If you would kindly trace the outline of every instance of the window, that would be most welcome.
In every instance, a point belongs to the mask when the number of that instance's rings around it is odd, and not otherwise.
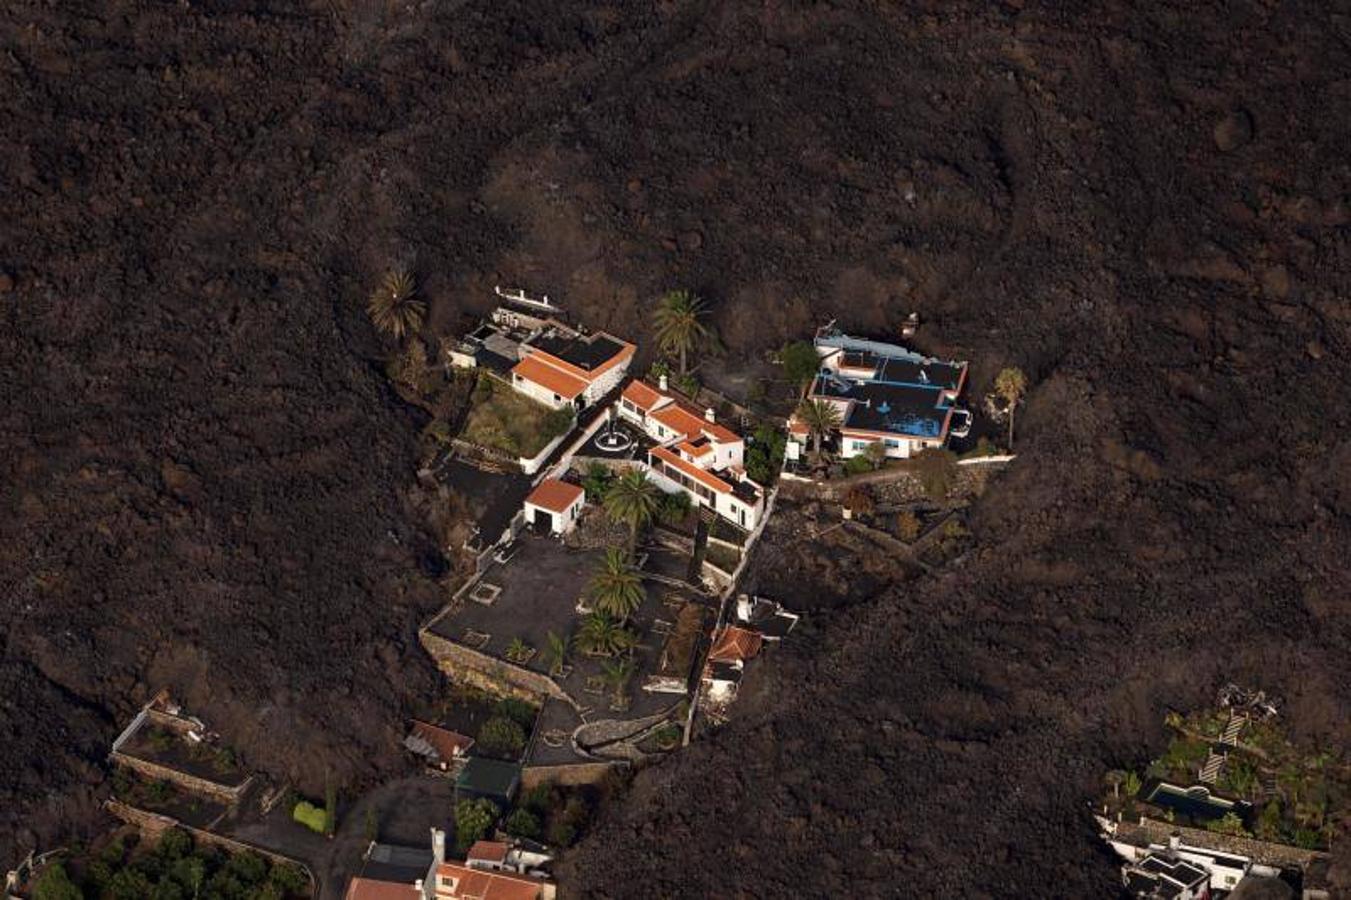
[[[555,393],[551,396],[553,396],[553,400],[556,402],[560,402],[562,398],[561,397],[561,396],[556,393]]]
[[[900,442],[895,439],[888,438],[884,440],[884,444],[887,448],[891,449],[895,449],[900,446]]]
[[[862,450],[866,448],[869,443],[865,441],[861,441],[855,440],[852,443],[852,448],[855,450]]]

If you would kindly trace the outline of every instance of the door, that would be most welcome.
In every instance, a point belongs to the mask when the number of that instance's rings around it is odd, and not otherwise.
[[[538,509],[535,512],[534,523],[537,530],[549,533],[553,532],[553,515],[546,511]]]

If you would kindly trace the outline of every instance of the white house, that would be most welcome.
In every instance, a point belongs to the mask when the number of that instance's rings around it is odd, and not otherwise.
[[[839,454],[846,459],[862,454],[871,444],[880,444],[889,458],[907,458],[925,449],[943,447],[950,435],[961,437],[970,426],[970,413],[954,406],[967,380],[967,363],[925,357],[900,346],[846,336],[829,325],[818,333],[814,342],[822,363],[805,396],[834,407],[839,417]],[[801,448],[810,445],[811,435],[808,425],[795,415],[789,421],[789,438]]]
[[[671,391],[663,379],[657,387],[635,379],[625,387],[617,407],[620,417],[634,424],[659,445],[648,450],[646,462],[655,482],[666,491],[682,490],[698,506],[705,507],[745,530],[755,528],[764,509],[764,493],[746,474],[744,468],[744,438],[717,422],[713,409],[701,411]]]
[[[595,403],[621,383],[635,352],[635,345],[603,332],[584,334],[559,323],[550,323],[549,327],[520,345],[521,358],[509,372],[514,389],[553,408],[571,406],[580,409]]]
[[[1151,853],[1138,862],[1128,863],[1122,867],[1122,878],[1123,884],[1130,896],[1144,900],[1206,900],[1210,895],[1210,874],[1201,867],[1175,856]]]
[[[556,479],[544,479],[525,500],[524,510],[527,523],[535,526],[538,531],[547,529],[550,534],[565,535],[574,529],[581,514],[585,499],[585,490],[579,486]]]

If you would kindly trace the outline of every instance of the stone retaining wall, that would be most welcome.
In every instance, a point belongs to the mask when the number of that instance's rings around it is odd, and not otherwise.
[[[150,779],[168,781],[188,791],[210,797],[230,805],[235,804],[247,789],[252,781],[251,775],[238,785],[233,787],[216,782],[138,757],[129,755],[120,751],[114,751],[110,756],[111,760]]]
[[[140,829],[153,841],[158,841],[165,831],[177,827],[191,834],[197,843],[220,847],[232,853],[253,852],[275,863],[294,865],[303,872],[310,883],[310,895],[315,896],[317,883],[314,874],[307,864],[301,861],[253,844],[191,826],[171,817],[147,811],[110,799],[105,802],[105,807],[112,815]]]
[[[452,678],[495,693],[505,692],[517,697],[538,703],[542,696],[551,696],[571,704],[571,698],[548,676],[512,664],[472,649],[424,629],[419,634],[420,642],[444,673]]]
[[[521,791],[528,791],[542,784],[548,783],[563,786],[577,786],[598,784],[606,778],[610,773],[627,767],[627,763],[620,761],[598,761],[581,763],[550,766],[530,766],[523,769],[521,777]]]

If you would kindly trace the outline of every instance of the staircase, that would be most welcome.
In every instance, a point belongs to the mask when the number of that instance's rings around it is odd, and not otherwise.
[[[1221,743],[1228,746],[1236,746],[1243,727],[1246,725],[1248,720],[1246,715],[1239,713],[1232,713],[1228,721],[1220,740]]]
[[[1217,754],[1212,750],[1199,774],[1198,780],[1203,784],[1212,785],[1216,783],[1218,775],[1226,759],[1225,756]]]

